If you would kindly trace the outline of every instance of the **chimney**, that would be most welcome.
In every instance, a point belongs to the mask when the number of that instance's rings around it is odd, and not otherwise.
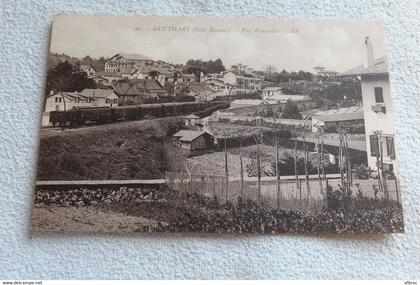
[[[374,65],[375,65],[375,59],[374,55],[373,46],[371,42],[369,37],[367,36],[365,39],[366,52],[367,56],[367,66],[370,67]]]

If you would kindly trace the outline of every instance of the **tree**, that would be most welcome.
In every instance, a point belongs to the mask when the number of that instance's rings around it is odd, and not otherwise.
[[[219,58],[214,61],[212,60],[207,61],[197,60],[192,59],[188,60],[186,64],[183,68],[184,73],[194,73],[196,76],[202,72],[205,74],[208,73],[219,73],[226,70],[223,64],[221,59]]]
[[[86,88],[96,88],[96,84],[93,80],[88,78],[86,73],[80,71],[78,67],[69,63],[68,60],[64,62],[58,63],[56,67],[48,71],[47,77],[46,92],[47,96],[51,90],[63,92],[70,92],[77,91],[79,92]]]
[[[286,104],[280,116],[281,118],[288,119],[302,119],[302,115],[300,113],[297,105],[295,104],[289,99],[286,103]]]

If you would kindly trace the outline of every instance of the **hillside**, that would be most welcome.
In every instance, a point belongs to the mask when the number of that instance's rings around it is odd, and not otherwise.
[[[164,177],[165,171],[175,171],[182,166],[183,158],[169,142],[170,137],[178,128],[181,120],[174,118],[169,119],[151,120],[114,124],[98,128],[92,127],[67,131],[53,135],[41,135],[39,155],[37,180],[95,180],[130,179],[152,179]]]

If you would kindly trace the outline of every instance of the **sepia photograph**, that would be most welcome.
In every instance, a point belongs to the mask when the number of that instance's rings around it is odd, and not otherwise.
[[[404,233],[404,225],[399,171],[385,37],[383,23],[374,21],[321,21],[180,17],[57,15],[53,20],[46,71],[46,78],[32,216],[32,231],[41,231],[119,233],[148,232],[251,233],[261,234],[296,233]]]

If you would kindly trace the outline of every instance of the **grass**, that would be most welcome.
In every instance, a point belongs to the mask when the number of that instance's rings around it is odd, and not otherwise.
[[[170,143],[170,135],[179,128],[181,120],[172,118],[152,121],[115,125],[99,128],[87,128],[41,137],[39,155],[37,180],[96,180],[119,179],[150,179],[163,177],[165,171],[179,169],[179,164],[183,163],[183,157]]]

